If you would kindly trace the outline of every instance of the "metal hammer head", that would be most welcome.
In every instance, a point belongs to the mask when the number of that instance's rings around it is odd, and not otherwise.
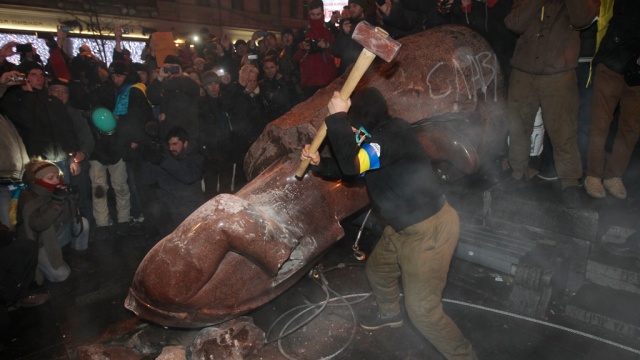
[[[399,51],[401,46],[399,42],[391,38],[387,32],[380,28],[372,25],[365,21],[360,21],[354,30],[352,35],[352,39],[359,43],[366,49],[387,62],[393,60]]]

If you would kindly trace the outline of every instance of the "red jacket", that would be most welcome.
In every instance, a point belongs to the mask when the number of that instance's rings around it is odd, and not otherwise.
[[[300,66],[301,80],[301,87],[326,86],[335,79],[337,75],[337,70],[331,49],[331,45],[334,40],[332,33],[324,26],[322,19],[318,21],[310,21],[310,27],[305,33],[305,39],[321,39],[330,44],[329,48],[323,49],[316,53],[307,52],[299,46],[297,51],[293,58],[293,62],[299,62]]]

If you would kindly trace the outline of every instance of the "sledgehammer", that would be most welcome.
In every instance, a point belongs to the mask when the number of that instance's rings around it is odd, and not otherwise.
[[[364,47],[341,90],[340,93],[341,98],[346,101],[351,95],[360,80],[370,65],[377,56],[388,62],[392,61],[400,50],[401,44],[390,37],[388,33],[379,27],[375,27],[365,21],[361,21],[353,31],[352,38]],[[310,145],[309,152],[313,153],[318,150],[323,141],[326,136],[327,128],[325,122],[323,122]],[[302,180],[310,160],[305,160],[300,162],[295,174],[296,179]]]

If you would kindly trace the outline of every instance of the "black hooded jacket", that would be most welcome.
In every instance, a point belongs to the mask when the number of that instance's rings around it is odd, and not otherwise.
[[[339,178],[359,176],[364,179],[375,209],[396,232],[429,218],[439,212],[445,202],[439,181],[432,168],[430,159],[408,123],[402,119],[390,117],[385,99],[376,88],[366,88],[354,94],[349,114],[342,112],[336,113],[326,118],[327,136],[335,158],[323,158],[319,166],[311,166],[313,170],[330,177]],[[352,127],[364,126],[370,135],[360,146],[356,141]]]

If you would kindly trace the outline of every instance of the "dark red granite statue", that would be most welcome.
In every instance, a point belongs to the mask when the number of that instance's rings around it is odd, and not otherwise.
[[[339,222],[368,204],[367,189],[324,180],[308,173],[301,182],[294,178],[302,146],[310,141],[327,113],[326,106],[334,91],[338,91],[346,78],[342,77],[269,125],[247,155],[244,166],[252,181],[234,195],[219,195],[202,206],[185,220],[174,232],[159,242],[144,258],[135,275],[125,306],[142,318],[165,326],[202,327],[226,321],[264,304],[280,294],[301,278],[324,252],[344,235]],[[474,173],[483,162],[493,158],[502,148],[505,137],[503,78],[495,55],[482,36],[462,26],[444,26],[402,39],[401,54],[391,63],[375,61],[358,86],[376,86],[386,97],[392,114],[410,121],[444,179]]]

